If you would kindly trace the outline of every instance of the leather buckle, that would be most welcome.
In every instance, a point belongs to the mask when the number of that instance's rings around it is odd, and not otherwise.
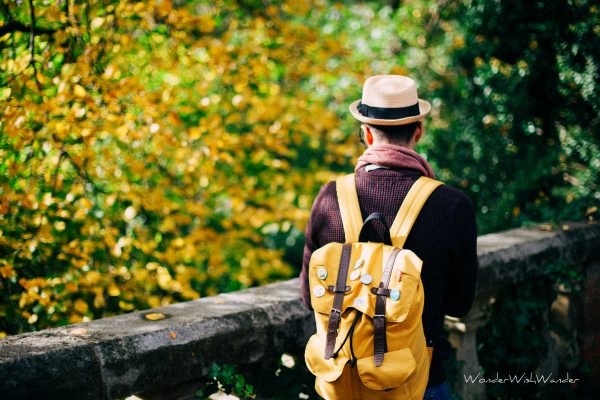
[[[380,287],[372,287],[371,289],[371,293],[375,295],[381,296],[385,296],[385,297],[389,296],[390,292],[390,290],[386,288]]]
[[[344,294],[350,291],[351,290],[351,286],[347,285],[346,287],[345,285],[344,291],[339,290],[335,290],[335,286],[333,285],[329,285],[327,288],[327,289],[329,292],[338,293],[344,293]]]

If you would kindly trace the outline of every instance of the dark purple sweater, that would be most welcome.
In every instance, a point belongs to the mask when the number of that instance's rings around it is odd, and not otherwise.
[[[448,344],[442,333],[444,314],[460,318],[469,311],[474,297],[478,263],[476,251],[477,234],[474,204],[464,193],[450,186],[443,185],[434,190],[420,212],[407,239],[404,247],[413,251],[423,260],[421,276],[425,292],[425,301],[423,320],[427,341],[433,340],[434,350],[428,385],[434,387],[445,381],[441,360],[447,355]],[[383,215],[390,226],[412,184],[421,176],[420,172],[410,169],[378,169],[368,172],[362,167],[356,174],[356,185],[363,221],[371,213],[378,212]],[[302,297],[305,304],[310,308],[310,296],[307,270],[312,252],[331,242],[343,243],[345,239],[336,192],[336,183],[332,181],[323,186],[315,199],[306,231],[303,264],[300,278]],[[381,242],[381,226],[376,223],[366,227],[368,240]]]

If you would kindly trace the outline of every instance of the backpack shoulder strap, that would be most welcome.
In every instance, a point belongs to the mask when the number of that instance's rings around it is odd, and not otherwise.
[[[363,222],[357,195],[354,173],[337,178],[336,187],[337,197],[342,219],[346,243],[352,243],[358,241],[360,230],[363,224]]]
[[[429,196],[438,186],[443,185],[442,182],[426,177],[422,176],[412,186],[406,196],[390,229],[392,242],[395,247],[402,248],[413,225],[418,215]]]

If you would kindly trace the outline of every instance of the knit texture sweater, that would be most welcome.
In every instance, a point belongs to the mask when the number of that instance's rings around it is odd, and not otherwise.
[[[425,294],[425,304],[422,318],[428,343],[432,339],[434,349],[428,384],[428,388],[436,386],[446,381],[441,361],[449,355],[450,347],[442,331],[444,315],[462,317],[469,311],[474,297],[478,264],[476,251],[477,229],[473,202],[461,191],[447,185],[442,185],[434,190],[424,205],[407,238],[404,248],[410,249],[423,260],[421,275]],[[390,227],[411,185],[422,175],[417,170],[403,168],[377,169],[367,172],[363,166],[356,173],[356,187],[363,220],[374,211],[382,214]],[[306,306],[310,308],[310,290],[308,280],[308,266],[313,251],[331,242],[343,243],[345,238],[336,191],[336,182],[332,181],[322,187],[314,202],[305,234],[305,244],[302,270],[300,276],[302,298]],[[382,242],[382,225],[377,223],[366,226],[368,240]]]

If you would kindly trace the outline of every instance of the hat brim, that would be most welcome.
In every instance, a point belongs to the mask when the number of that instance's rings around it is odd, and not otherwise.
[[[354,118],[362,122],[363,122],[375,125],[382,125],[386,126],[403,125],[412,123],[423,119],[430,113],[431,109],[431,104],[424,100],[418,98],[419,108],[420,114],[418,115],[397,119],[380,119],[370,118],[363,115],[358,111],[358,104],[362,101],[360,99],[350,103],[349,110]]]

